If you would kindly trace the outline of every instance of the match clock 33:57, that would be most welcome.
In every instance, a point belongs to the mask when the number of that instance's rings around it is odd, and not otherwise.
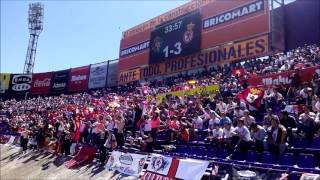
[[[159,63],[171,58],[188,55],[196,52],[200,50],[201,30],[201,26],[200,11],[194,11],[192,12],[165,23],[158,26],[151,32],[150,47],[149,64]]]

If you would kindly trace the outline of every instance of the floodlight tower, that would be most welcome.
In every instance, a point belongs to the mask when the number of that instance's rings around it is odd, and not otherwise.
[[[28,27],[30,34],[29,43],[25,61],[23,73],[25,74],[29,74],[33,73],[33,69],[35,60],[36,51],[38,39],[40,34],[43,29],[43,16],[44,14],[43,5],[39,2],[35,3],[33,3],[29,4],[28,19]]]

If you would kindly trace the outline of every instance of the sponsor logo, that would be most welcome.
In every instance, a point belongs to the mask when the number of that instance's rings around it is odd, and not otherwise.
[[[31,87],[31,79],[32,81],[31,75],[15,75],[14,77],[13,75],[12,84],[12,88],[10,88],[14,91],[25,91],[30,89]]]
[[[31,85],[29,84],[24,83],[20,84],[16,84],[12,86],[12,90],[17,91],[25,91],[30,89],[31,87]]]
[[[102,66],[95,67],[92,71],[93,76],[94,75],[98,75],[102,74],[105,70],[104,69],[104,65]]]
[[[152,163],[151,161],[152,168],[155,172],[162,171],[167,167],[169,163],[164,157],[160,156],[158,157],[153,157],[152,159]]]
[[[67,77],[67,74],[65,73],[61,74],[57,74],[56,73],[55,78],[63,78]]]
[[[291,84],[292,80],[291,81],[290,77],[283,77],[280,75],[275,78],[270,77],[268,78],[263,78],[262,81],[264,85],[276,85],[285,84],[283,85]]]
[[[85,75],[75,75],[77,76],[72,76],[71,79],[72,83],[74,81],[82,81],[87,79],[87,76]]]
[[[31,82],[31,76],[21,75],[15,75],[12,80],[12,83],[15,84],[32,83]]]
[[[149,48],[150,41],[146,41],[144,42],[143,42],[139,44],[135,45],[125,49],[121,50],[120,55],[120,56],[124,56],[138,52],[146,49]]]
[[[121,155],[119,158],[120,163],[127,165],[131,165],[133,161],[133,159],[131,155],[129,154],[124,154],[126,155]]]
[[[245,16],[248,15],[256,13],[260,11],[264,10],[264,0],[259,0],[261,1],[256,1],[252,3],[244,5],[244,6],[225,12],[206,19],[203,22],[203,29],[211,28],[212,27],[225,23],[232,21]]]
[[[53,86],[53,88],[62,88],[66,87],[66,83],[54,83]]]
[[[38,80],[38,79],[35,81],[33,86],[36,87],[49,87],[50,85],[51,79],[50,78],[46,78],[42,80]]]

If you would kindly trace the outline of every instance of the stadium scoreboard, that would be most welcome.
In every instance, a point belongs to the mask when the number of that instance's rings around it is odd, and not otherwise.
[[[151,32],[150,45],[149,64],[153,64],[165,61],[167,59],[175,58],[175,57],[188,55],[200,51],[201,31],[201,24],[200,11],[198,10],[177,18],[165,23],[158,26]]]

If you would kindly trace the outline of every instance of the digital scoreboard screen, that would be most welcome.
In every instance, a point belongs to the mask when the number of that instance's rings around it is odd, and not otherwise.
[[[166,23],[156,27],[151,33],[150,45],[149,64],[152,64],[162,62],[168,59],[175,58],[175,57],[188,55],[196,52],[200,50],[201,20],[199,11],[194,11],[185,15],[177,18]]]

